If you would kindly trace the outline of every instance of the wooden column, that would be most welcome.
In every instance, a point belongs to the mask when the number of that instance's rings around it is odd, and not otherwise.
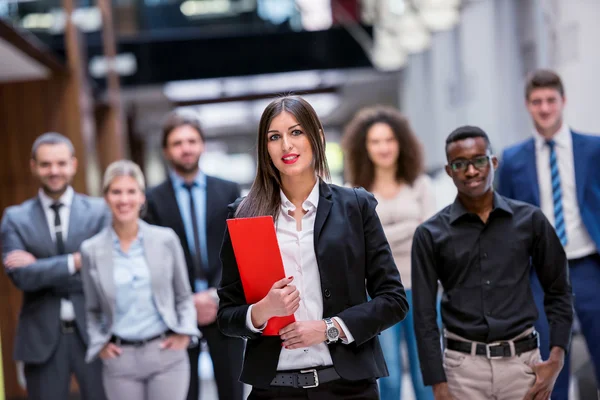
[[[0,36],[16,49],[50,69],[50,76],[46,79],[22,82],[4,82],[0,84],[0,130],[2,137],[2,145],[0,149],[0,213],[3,213],[6,207],[18,204],[36,195],[39,185],[36,179],[32,177],[29,167],[32,143],[43,132],[54,131],[62,133],[72,141],[75,147],[76,154],[80,161],[79,170],[73,182],[75,189],[80,192],[87,192],[86,177],[86,151],[94,151],[86,146],[93,132],[85,127],[90,125],[90,99],[85,77],[85,59],[81,49],[82,43],[73,25],[68,22],[65,34],[65,42],[67,50],[67,66],[62,64],[42,45],[32,37],[24,37],[0,21]],[[3,356],[4,384],[7,399],[24,399],[27,395],[18,383],[16,364],[13,358],[14,341],[22,295],[2,272],[0,276],[0,324]],[[72,10],[72,0],[65,0],[66,5]]]
[[[98,152],[99,166],[102,172],[113,161],[127,157],[125,132],[120,95],[120,86],[119,77],[114,67],[115,59],[117,54],[116,45],[116,40],[112,15],[112,6],[110,0],[97,0],[97,5],[101,11],[102,19],[102,34],[104,55],[108,64],[106,80],[107,86],[106,101],[101,104],[97,104],[95,109],[96,123],[96,141]]]

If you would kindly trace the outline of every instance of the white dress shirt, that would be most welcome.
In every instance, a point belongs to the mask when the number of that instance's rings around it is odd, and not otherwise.
[[[575,259],[595,253],[597,250],[583,223],[577,199],[572,138],[568,124],[564,123],[554,138],[557,161],[561,184],[563,209],[567,240],[565,250],[568,259]],[[534,130],[537,174],[540,196],[540,207],[552,225],[555,221],[553,197],[552,193],[550,163],[550,148],[546,143],[546,139]]]
[[[297,230],[295,218],[289,213],[295,211],[295,207],[281,191],[281,205],[280,212],[276,225],[276,233],[286,276],[293,276],[294,278],[291,284],[295,285],[300,294],[301,301],[297,310],[294,314],[296,321],[311,321],[323,319],[323,300],[321,290],[321,280],[314,247],[314,226],[319,198],[319,180],[316,184],[307,199],[303,202],[302,208],[307,213],[303,216],[301,230]],[[324,342],[306,348],[290,349],[281,348],[277,371],[302,369],[312,367],[333,365],[328,345]],[[347,336],[342,342],[346,344],[353,342],[353,338],[347,327],[340,318],[334,317]],[[254,327],[251,320],[252,304],[247,313],[246,324],[249,329],[255,332],[260,332],[265,326],[258,328]]]
[[[56,243],[56,235],[54,223],[55,219],[55,213],[50,206],[56,202],[60,202],[63,206],[59,208],[59,213],[61,224],[63,242],[66,243],[68,232],[70,212],[74,194],[74,190],[69,186],[63,195],[56,201],[44,193],[42,189],[39,190],[39,198],[46,216],[49,229],[52,240]],[[75,313],[73,305],[71,301],[65,299],[61,299],[60,319],[64,321],[73,321],[75,318]],[[73,274],[76,272],[73,256],[69,254],[68,259],[68,268],[70,273]]]

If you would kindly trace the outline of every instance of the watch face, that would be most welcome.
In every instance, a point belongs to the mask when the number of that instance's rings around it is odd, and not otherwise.
[[[327,333],[328,337],[333,338],[337,337],[339,335],[339,331],[336,327],[332,327],[328,329]]]

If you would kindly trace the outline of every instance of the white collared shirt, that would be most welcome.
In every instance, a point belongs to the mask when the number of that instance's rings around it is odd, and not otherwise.
[[[574,259],[586,256],[597,252],[596,247],[583,223],[577,199],[572,138],[569,126],[565,122],[554,137],[556,154],[561,184],[563,208],[567,240],[565,250],[568,259]],[[534,134],[536,154],[536,166],[540,197],[540,207],[550,222],[554,225],[555,219],[551,180],[550,161],[550,150],[545,138],[534,130]]]
[[[314,245],[314,227],[319,197],[319,179],[307,198],[303,203],[302,208],[307,213],[303,216],[301,230],[297,230],[295,218],[288,213],[295,211],[295,207],[287,198],[284,193],[280,190],[281,200],[280,213],[276,223],[276,233],[284,267],[285,276],[293,276],[292,285],[295,285],[300,294],[301,301],[298,309],[294,314],[296,321],[311,321],[323,319],[323,301],[319,268],[316,257]],[[309,347],[290,350],[282,348],[279,359],[277,370],[281,371],[333,365],[328,345],[324,342]],[[334,317],[341,327],[346,335],[345,344],[353,342],[353,338],[347,327],[340,318]],[[264,327],[257,328],[253,326],[251,319],[251,305],[247,313],[246,324],[249,329],[255,332],[260,332]]]
[[[54,224],[55,218],[55,214],[51,207],[55,202],[59,202],[64,205],[59,210],[59,214],[61,222],[61,229],[63,241],[66,243],[68,232],[70,213],[74,195],[74,191],[72,187],[69,186],[63,195],[57,200],[55,200],[50,197],[41,189],[39,190],[38,195],[46,217],[49,230],[53,242],[56,243],[56,232]],[[75,313],[73,305],[71,301],[65,299],[61,299],[60,319],[64,321],[71,321],[75,319]],[[73,274],[76,272],[74,263],[73,256],[69,254],[68,259],[68,268],[70,273]]]

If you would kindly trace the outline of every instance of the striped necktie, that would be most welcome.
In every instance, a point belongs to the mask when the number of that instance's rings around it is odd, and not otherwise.
[[[564,247],[567,243],[567,239],[563,208],[561,183],[556,154],[555,147],[556,144],[554,140],[550,140],[546,142],[550,150],[550,164],[551,178],[553,202],[555,222],[555,228],[557,235]]]

